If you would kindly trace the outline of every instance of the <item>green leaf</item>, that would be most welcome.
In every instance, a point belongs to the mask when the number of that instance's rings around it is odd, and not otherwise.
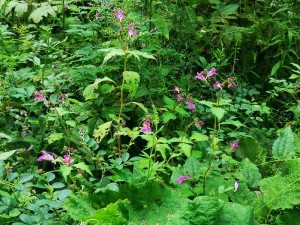
[[[110,49],[103,49],[103,50],[108,52],[108,53],[104,58],[102,65],[104,64],[113,57],[118,56],[124,56],[125,54],[124,50],[120,49],[112,48],[108,48]]]
[[[34,175],[29,173],[25,173],[21,175],[18,181],[20,185],[21,184],[25,183],[33,179]]]
[[[162,33],[163,36],[168,40],[169,40],[169,30],[168,25],[166,21],[166,20],[167,19],[162,16],[158,14],[155,14],[151,17],[153,18],[153,22],[158,29],[158,32]]]
[[[128,216],[129,218],[128,206],[129,202],[125,199],[126,200],[118,200],[117,202],[110,204],[104,208],[98,210],[94,212],[92,216],[87,217],[82,220],[83,222],[88,221],[92,221],[97,223],[95,224],[108,224],[121,225],[128,224]]]
[[[111,79],[107,77],[103,77],[105,78],[97,78],[94,82],[93,84],[89,85],[85,88],[83,92],[83,97],[84,95],[85,100],[93,99],[97,98],[97,94],[95,93],[95,89],[97,89],[99,84],[103,82],[108,82],[116,84],[115,83],[112,79]]]
[[[63,138],[64,134],[65,133],[54,133],[50,134],[50,136],[46,139],[48,139],[48,143],[51,144],[54,142],[59,140]]]
[[[71,190],[67,189],[62,189],[64,190],[59,190],[54,192],[55,195],[57,196],[58,200],[65,200],[72,192]]]
[[[231,14],[236,14],[237,12],[238,7],[239,9],[239,5],[237,4],[231,4],[229,5],[228,5],[221,9],[220,12],[223,17],[227,16]]]
[[[129,103],[134,104],[138,106],[147,114],[148,114],[148,109],[141,103],[135,102],[131,102]]]
[[[236,149],[236,156],[242,159],[248,158],[250,161],[256,164],[259,164],[264,162],[266,157],[267,152],[266,149],[262,148],[258,142],[257,141],[257,140],[251,137],[243,137],[239,139],[239,148]]]
[[[64,184],[60,182],[56,182],[50,185],[55,189],[59,189],[65,187],[65,184]]]
[[[194,131],[191,136],[190,139],[198,142],[205,141],[206,141],[210,138],[208,136],[201,133],[197,132]]]
[[[8,140],[8,141],[12,141],[12,138],[10,136],[0,132],[0,138],[4,138]]]
[[[7,152],[1,153],[0,154],[0,160],[6,160],[7,159],[14,154],[17,150],[12,150]]]
[[[108,133],[110,129],[112,122],[113,121],[110,121],[100,125],[96,130],[95,128],[93,135],[97,143],[100,143],[102,140]]]
[[[286,210],[285,209],[284,214],[279,214],[279,216],[277,216],[275,223],[277,225],[293,225],[291,224],[299,225],[300,217],[300,213],[299,209],[293,209],[291,210]]]
[[[242,225],[240,224],[254,225],[258,224],[255,220],[254,212],[253,207],[249,206],[245,206],[235,203],[225,203],[222,209],[220,216],[220,221],[217,225]]]
[[[275,210],[282,209],[291,209],[295,206],[300,204],[300,184],[299,180],[294,180],[296,179],[289,180],[288,177],[283,177],[279,175],[275,175],[277,176],[270,177],[263,179],[259,182],[261,193],[262,191],[264,203],[266,204],[268,208]]]
[[[183,167],[186,172],[193,178],[195,178],[199,173],[200,164],[196,158],[195,157],[191,157],[187,159]]]
[[[63,177],[66,182],[67,182],[67,178],[71,173],[72,169],[73,168],[66,165],[61,165],[59,170]]]
[[[190,157],[191,155],[192,146],[188,144],[184,143],[179,143],[178,148],[179,151],[185,155],[185,156]]]
[[[171,110],[174,110],[176,102],[172,99],[166,96],[165,97],[164,95],[163,100],[165,103],[165,107]]]
[[[291,129],[291,127],[287,127],[280,131],[280,135],[279,136],[275,141],[272,148],[272,154],[274,158],[279,159],[290,159],[294,157],[295,153],[295,145],[293,133]]]
[[[51,6],[48,2],[45,2],[41,3],[40,7],[39,7],[32,11],[32,12],[29,17],[29,20],[33,20],[35,24],[36,23],[39,23],[43,18],[44,17],[48,17],[48,15],[51,15],[52,17],[56,17],[56,11],[58,10],[58,6]]]
[[[5,164],[3,160],[0,160],[0,180],[3,179],[5,168]],[[0,194],[1,196],[1,192]]]
[[[272,68],[271,72],[271,76],[272,76],[277,73],[278,69],[280,68],[282,63],[281,62],[282,61],[277,62]]]
[[[128,54],[132,55],[139,60],[141,59],[138,57],[141,57],[149,59],[154,59],[155,61],[155,57],[153,55],[146,52],[144,52],[136,50],[132,50],[128,51]]]
[[[163,157],[164,160],[167,160],[166,151],[169,150],[167,151],[171,152],[171,149],[169,145],[165,143],[157,143],[155,147],[156,151],[160,152],[162,157]]]
[[[81,221],[82,219],[92,215],[95,211],[95,210],[91,205],[91,201],[87,195],[77,195],[71,194],[68,199],[64,202],[63,207],[66,210],[70,217],[76,221]]]
[[[162,120],[165,125],[169,120],[175,120],[176,119],[176,115],[174,113],[170,112],[164,112],[162,115]]]
[[[139,86],[140,80],[140,76],[137,72],[131,71],[124,71],[123,74],[123,78],[125,83],[124,84],[124,89],[129,90],[130,97],[133,98],[136,94]]]
[[[86,172],[92,176],[93,176],[93,175],[90,169],[84,162],[79,162],[81,163],[74,164],[73,166],[78,169],[80,169]]]
[[[258,184],[258,183],[261,179],[262,178],[260,173],[259,170],[256,165],[251,162],[247,157],[246,160],[245,158],[241,164],[241,168],[240,171],[244,178],[246,183],[247,183],[250,188],[257,188]]]
[[[223,108],[213,107],[212,106],[211,110],[214,115],[218,118],[218,122],[219,121],[222,119],[226,112]]]
[[[233,125],[238,128],[244,126],[244,127],[246,126],[239,121],[231,120],[226,120],[226,121],[219,123],[222,124]]]
[[[20,17],[22,17],[28,10],[28,4],[25,2],[18,2],[18,3],[15,7],[15,11],[17,16]]]

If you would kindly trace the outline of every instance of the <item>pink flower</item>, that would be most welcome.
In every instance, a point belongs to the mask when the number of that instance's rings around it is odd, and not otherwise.
[[[222,89],[222,85],[218,80],[213,86],[214,89]]]
[[[201,126],[205,124],[206,123],[201,120],[197,119],[196,124],[196,126]]]
[[[71,156],[69,155],[64,155],[63,158],[64,156],[63,163],[69,166],[73,165],[72,164],[71,160]]]
[[[151,126],[150,120],[148,119],[143,122],[143,127],[141,128],[141,132],[145,133],[143,134],[150,133],[151,133],[152,130],[150,124]]]
[[[239,186],[239,183],[236,181],[235,180],[234,187],[234,192],[236,192]]]
[[[131,25],[128,31],[129,36],[132,37],[137,35],[137,31],[136,33],[135,28],[133,25]]]
[[[215,67],[214,67],[209,71],[207,73],[207,77],[214,76],[214,75],[218,75],[218,74]]]
[[[177,100],[178,102],[183,101],[184,97],[183,99],[183,94],[181,93],[177,95]]]
[[[237,87],[237,84],[234,82],[232,82],[228,84],[228,88],[235,87]]]
[[[188,176],[181,176],[177,179],[177,183],[180,184],[184,181],[189,180],[190,180],[190,177]]]
[[[117,14],[115,15],[116,19],[120,20],[121,21],[126,18],[126,16],[123,11],[124,10],[119,9],[121,10],[118,10]]]
[[[232,143],[231,148],[232,152],[234,149],[239,148],[239,145],[237,140],[236,140]]]
[[[39,101],[43,101],[45,106],[48,107],[49,107],[49,103],[46,99],[42,94],[41,92],[37,91],[35,94],[34,102],[35,100],[35,102]]]
[[[173,86],[175,87],[171,90],[174,92],[175,94],[175,92],[180,93],[181,90],[182,89],[177,86]]]
[[[41,155],[38,159],[38,161],[54,161],[54,160],[53,156],[46,151],[42,151],[42,157]]]
[[[202,72],[199,73],[198,71],[197,74],[194,78],[196,80],[200,80],[207,81],[206,77],[204,76]]]
[[[194,110],[195,109],[195,105],[192,100],[188,100],[186,103],[189,109]]]

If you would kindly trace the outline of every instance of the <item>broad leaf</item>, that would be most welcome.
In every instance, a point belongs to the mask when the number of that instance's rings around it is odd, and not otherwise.
[[[97,143],[100,143],[102,140],[108,133],[110,129],[112,122],[113,121],[110,121],[100,125],[96,130],[95,128],[93,135]]]
[[[212,106],[211,110],[213,114],[217,117],[218,121],[220,121],[222,119],[226,112],[223,108],[213,107]]]
[[[290,159],[294,157],[295,153],[295,145],[293,133],[291,129],[291,127],[287,127],[280,131],[280,135],[279,136],[274,143],[272,149],[272,153],[274,158],[279,159]]]
[[[86,172],[92,176],[93,176],[93,175],[90,169],[84,162],[79,162],[81,163],[74,164],[73,166],[78,169],[80,169]]]
[[[124,84],[124,89],[127,89],[129,92],[131,98],[133,98],[135,96],[139,86],[140,80],[140,76],[137,72],[131,71],[124,71],[123,74],[123,78],[125,83]]]
[[[1,153],[0,154],[0,160],[6,160],[7,159],[14,154],[17,150],[12,150],[7,152]]]

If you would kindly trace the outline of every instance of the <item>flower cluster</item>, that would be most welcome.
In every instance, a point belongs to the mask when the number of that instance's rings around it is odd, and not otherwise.
[[[122,23],[123,19],[124,19],[128,16],[125,15],[123,10],[119,9],[117,13],[115,15],[116,19],[120,21]],[[131,23],[129,23],[129,27],[128,32],[129,37],[132,37],[137,35],[137,33],[135,29],[135,26]],[[122,32],[122,24],[120,26]]]
[[[115,15],[116,19],[120,20],[120,22],[127,17],[125,16],[127,15],[125,15],[123,10],[119,9],[117,13]]]
[[[54,163],[55,159],[52,154],[51,154],[46,151],[42,151],[42,154],[39,158],[38,156],[38,160],[39,162],[44,161],[49,161],[53,163]],[[69,166],[73,165],[72,164],[72,160],[70,155],[67,154],[62,157],[65,158],[61,161],[65,164]]]
[[[208,70],[205,69],[205,70],[201,72],[197,72],[197,75],[193,78],[196,80],[201,80],[207,82],[209,81],[211,77],[215,76],[219,75],[218,74],[215,67],[212,68],[212,69],[208,71]],[[229,77],[228,80],[222,83],[220,81],[216,81],[213,85],[213,88],[216,89],[222,89],[223,86],[227,83],[228,83],[228,88],[237,87],[237,85],[234,81],[234,77]]]
[[[180,102],[184,100],[184,96],[182,92],[182,89],[177,86],[173,86],[175,87],[171,90],[175,93],[177,93],[177,101]],[[190,94],[188,97],[187,95],[186,101],[187,102],[185,102],[189,109],[194,110],[196,108],[195,104],[192,100],[191,97],[192,97]]]
[[[231,147],[231,151],[235,151],[236,148],[239,148],[239,145],[237,140],[236,140],[232,143]]]

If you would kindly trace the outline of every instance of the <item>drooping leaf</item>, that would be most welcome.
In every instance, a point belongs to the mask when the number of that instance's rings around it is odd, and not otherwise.
[[[51,144],[54,142],[62,139],[64,135],[64,133],[54,133],[50,134],[50,136],[46,139],[48,139],[48,143]]]
[[[221,119],[222,119],[226,112],[223,108],[213,107],[212,106],[211,111],[218,119],[219,122]]]
[[[200,164],[196,158],[195,157],[191,157],[187,159],[183,167],[186,172],[193,178],[195,178],[199,173]]]
[[[206,141],[210,138],[206,135],[198,132],[193,132],[190,138],[192,140],[193,140],[197,142]]]
[[[8,135],[4,134],[6,133],[1,133],[0,131],[0,138],[4,138],[8,140],[8,141],[12,141],[12,138]]]
[[[80,169],[86,172],[92,176],[93,176],[93,175],[89,167],[83,162],[79,162],[79,163],[73,165],[75,168]]]
[[[112,79],[111,79],[107,77],[103,77],[105,78],[97,78],[93,84],[87,86],[83,92],[83,97],[84,95],[85,100],[94,99],[98,96],[97,95],[95,92],[95,89],[97,89],[99,84],[103,82],[108,82],[116,84],[115,83]]]
[[[238,4],[231,4],[226,6],[220,10],[221,15],[225,17],[225,16],[229,16],[228,15],[237,13],[237,8],[238,10],[239,6]]]
[[[295,153],[295,145],[293,131],[292,133],[291,127],[287,127],[280,131],[280,135],[279,136],[275,141],[272,148],[272,154],[274,158],[279,159],[290,159],[294,157]]]
[[[162,120],[164,124],[168,122],[169,120],[173,120],[176,119],[176,115],[174,113],[170,112],[164,112],[162,116]]]
[[[162,16],[158,14],[154,14],[152,18],[153,18],[153,22],[158,29],[158,32],[162,33],[163,36],[168,40],[169,40],[169,32],[168,23],[166,22],[166,18],[165,18]]]
[[[67,178],[71,173],[72,169],[73,168],[66,165],[61,165],[59,170],[63,177],[66,182],[67,182]]]
[[[257,188],[258,183],[261,179],[261,175],[259,171],[259,170],[255,164],[251,162],[247,157],[246,160],[245,158],[241,164],[241,174],[242,172],[244,179],[245,177],[245,182],[247,183],[250,188]]]
[[[11,151],[0,153],[0,160],[6,160],[7,159],[14,154],[17,150],[11,150]]]
[[[104,52],[108,52],[106,56],[105,56],[102,64],[104,64],[113,57],[117,56],[121,56],[125,55],[125,51],[121,49],[111,48],[107,49],[103,49]]]
[[[109,121],[109,122],[104,123],[97,127],[99,128],[95,129],[93,135],[97,143],[100,143],[102,140],[108,133],[110,129],[112,122],[113,121]]]
[[[139,60],[140,60],[140,57],[148,59],[154,59],[155,61],[155,57],[151,54],[149,53],[136,50],[132,50],[128,51],[128,54],[132,55]]]

